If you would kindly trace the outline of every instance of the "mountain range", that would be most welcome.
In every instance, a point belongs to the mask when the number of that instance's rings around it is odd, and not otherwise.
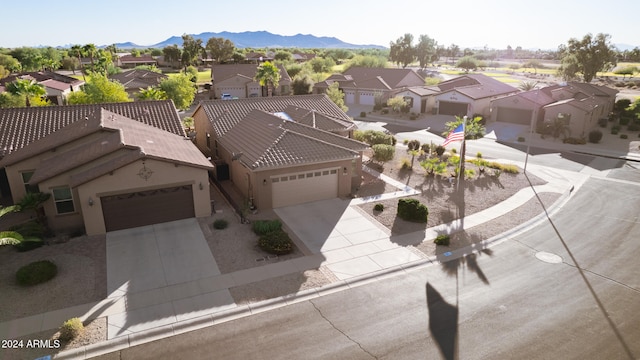
[[[301,48],[343,48],[356,49],[371,48],[384,49],[385,47],[378,45],[360,45],[347,43],[334,37],[319,37],[308,34],[299,34],[288,36],[275,34],[265,31],[228,32],[224,31],[219,33],[211,32],[206,32],[199,34],[189,34],[195,39],[201,39],[204,46],[209,38],[216,37],[224,38],[233,42],[237,48],[290,48],[294,47]],[[163,41],[152,45],[139,45],[131,42],[115,43],[116,47],[125,49],[136,48],[163,48],[167,46],[175,45],[182,46],[183,41],[181,36],[173,36]]]

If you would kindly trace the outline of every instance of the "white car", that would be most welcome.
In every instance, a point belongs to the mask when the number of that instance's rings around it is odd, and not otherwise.
[[[234,99],[234,97],[227,93],[223,93],[221,96],[221,99],[224,100],[230,100]]]

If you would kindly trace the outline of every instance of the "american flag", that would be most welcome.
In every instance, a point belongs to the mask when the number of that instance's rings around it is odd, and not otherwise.
[[[461,124],[448,134],[442,146],[445,146],[452,142],[457,141],[463,141],[465,136],[464,125],[464,123],[461,123]]]

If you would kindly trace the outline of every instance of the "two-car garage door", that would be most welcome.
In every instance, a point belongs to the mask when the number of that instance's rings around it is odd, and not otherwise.
[[[500,122],[505,122],[524,125],[531,125],[533,110],[527,109],[522,109],[502,107],[497,107],[497,113],[496,120]]]
[[[100,198],[105,222],[106,231],[111,231],[189,218],[195,216],[194,204],[191,184],[182,186],[106,196]]]
[[[275,208],[315,201],[334,198],[338,196],[338,168],[331,169],[315,170],[312,171],[280,175],[271,177],[272,193],[272,207]]]
[[[438,114],[443,115],[447,115],[462,116],[467,115],[468,109],[468,104],[466,103],[457,102],[443,101],[439,101],[438,110]]]

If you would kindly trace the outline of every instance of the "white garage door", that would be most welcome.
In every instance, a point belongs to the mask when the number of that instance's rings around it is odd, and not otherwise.
[[[309,171],[301,173],[288,174],[275,177],[271,177],[272,191],[272,206],[275,208],[305,203],[315,201],[334,198],[338,195],[338,168],[328,169]]]
[[[345,91],[345,103],[348,104],[354,104],[355,100],[355,92],[353,91]]]
[[[243,87],[219,87],[219,92],[220,96],[225,93],[229,94],[234,97],[241,98],[246,98],[245,88]]]
[[[363,105],[375,105],[375,94],[372,92],[361,92],[360,95],[360,104]]]

